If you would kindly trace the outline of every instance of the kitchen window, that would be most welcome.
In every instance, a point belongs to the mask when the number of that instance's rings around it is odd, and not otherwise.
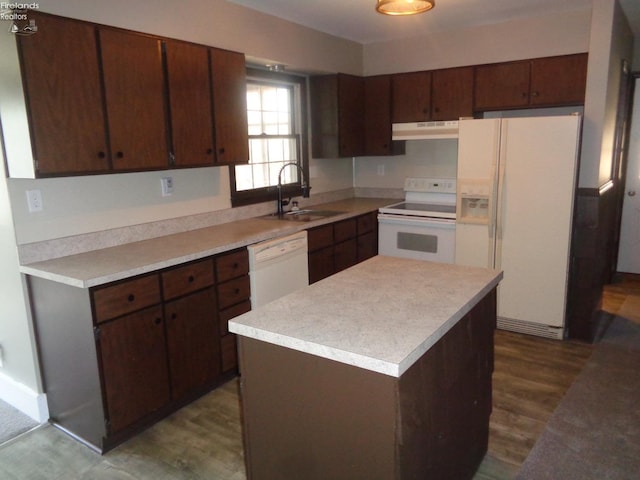
[[[306,77],[253,69],[247,69],[247,108],[249,143],[249,163],[230,168],[232,205],[237,206],[277,199],[278,174],[284,165],[291,162],[300,165],[308,182],[308,173],[306,129]],[[282,171],[281,178],[283,198],[302,195],[300,170],[294,166],[288,166]]]

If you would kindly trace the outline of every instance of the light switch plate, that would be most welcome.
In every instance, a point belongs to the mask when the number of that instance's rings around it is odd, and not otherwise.
[[[41,191],[36,189],[37,190],[27,190],[26,193],[28,208],[29,212],[32,213],[39,212],[43,210],[43,204]]]
[[[164,197],[172,195],[174,188],[173,178],[171,177],[164,177],[161,179],[161,183],[162,195]]]

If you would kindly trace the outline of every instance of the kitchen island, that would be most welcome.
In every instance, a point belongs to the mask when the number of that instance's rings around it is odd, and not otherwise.
[[[493,332],[496,320],[496,287],[503,274],[490,270],[378,256],[232,320],[228,328],[239,335],[241,386],[248,479],[348,479],[471,478],[487,449],[493,363]]]

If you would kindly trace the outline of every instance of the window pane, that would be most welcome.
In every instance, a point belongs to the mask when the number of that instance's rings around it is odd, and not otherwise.
[[[247,87],[247,96],[250,157],[249,164],[235,167],[236,185],[237,191],[268,187],[277,185],[280,169],[288,162],[298,162],[299,139],[293,121],[293,110],[294,90],[292,85],[285,84],[279,85],[269,82],[261,83],[257,81],[249,80]],[[299,170],[292,166],[284,169],[281,176],[282,184],[295,183],[299,182]]]

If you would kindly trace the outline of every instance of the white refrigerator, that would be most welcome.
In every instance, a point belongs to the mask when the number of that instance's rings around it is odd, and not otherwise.
[[[565,116],[466,120],[459,122],[457,217],[455,263],[463,265],[480,266],[504,270],[504,277],[498,288],[498,328],[558,339],[564,338],[565,316],[573,211],[577,172],[581,119],[579,115]]]

